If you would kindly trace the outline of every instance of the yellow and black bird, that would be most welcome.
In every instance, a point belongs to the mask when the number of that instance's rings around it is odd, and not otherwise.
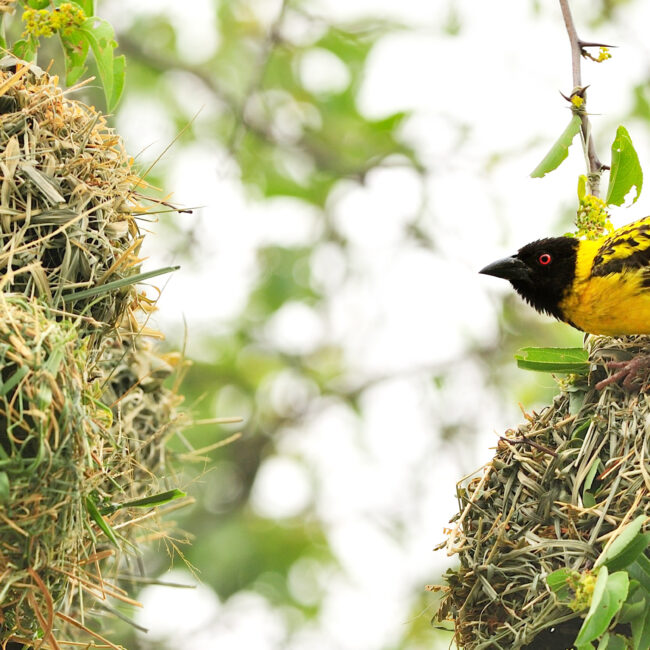
[[[509,280],[517,292],[539,312],[547,313],[585,332],[613,336],[617,335],[650,334],[650,216],[622,227],[597,240],[581,240],[569,237],[555,237],[538,240],[523,247],[514,255],[497,261],[483,268],[480,273]]]

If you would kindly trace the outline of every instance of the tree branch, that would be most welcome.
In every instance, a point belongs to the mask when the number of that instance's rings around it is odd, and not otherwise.
[[[584,54],[584,46],[596,46],[600,44],[582,41],[578,36],[569,5],[569,0],[559,0],[562,13],[571,46],[573,84],[574,88],[569,99],[579,95],[584,101],[578,108],[572,103],[573,110],[581,118],[581,130],[587,165],[587,174],[589,182],[590,192],[593,196],[600,196],[600,179],[602,172],[606,167],[601,162],[596,152],[591,130],[591,126],[586,108],[586,86],[582,87],[581,70],[581,58]]]
[[[580,40],[577,33],[569,5],[567,0],[560,0],[560,6],[570,42],[572,62],[573,86],[575,88],[582,86],[581,75],[581,49]]]

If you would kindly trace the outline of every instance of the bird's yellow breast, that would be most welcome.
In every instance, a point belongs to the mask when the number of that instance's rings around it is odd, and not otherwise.
[[[611,336],[631,334],[650,334],[650,290],[643,286],[642,274],[636,269],[629,269],[601,276],[592,276],[594,258],[601,247],[603,241],[581,241],[577,254],[575,277],[572,286],[560,303],[561,310],[566,319],[587,332]]]

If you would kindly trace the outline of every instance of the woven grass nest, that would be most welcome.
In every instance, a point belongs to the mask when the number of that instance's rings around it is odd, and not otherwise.
[[[454,620],[457,646],[464,649],[570,648],[584,619],[557,600],[544,579],[553,571],[566,567],[580,572],[591,568],[609,539],[637,515],[650,514],[650,395],[643,392],[628,392],[615,383],[598,392],[593,384],[604,377],[603,365],[597,365],[591,375],[566,383],[551,405],[528,417],[528,421],[503,436],[497,445],[495,457],[474,475],[458,485],[459,512],[453,519],[449,539],[439,546],[460,559],[460,567],[447,571],[437,620]],[[592,337],[588,344],[591,360],[626,357],[648,351],[650,339],[642,336],[619,339]]]
[[[85,350],[72,326],[55,322],[44,308],[19,296],[0,294],[0,359],[2,383],[0,390],[0,561],[1,588],[0,621],[4,627],[23,637],[32,637],[39,625],[32,612],[47,612],[49,605],[63,594],[67,580],[66,572],[71,570],[70,559],[84,556],[83,540],[85,536],[83,499],[95,487],[97,471],[89,451],[100,446],[94,439],[102,429],[94,424],[95,411],[91,397],[84,389]]]
[[[146,184],[135,173],[118,135],[108,128],[102,115],[84,104],[67,98],[54,77],[11,56],[0,60],[0,647],[56,649],[67,643],[117,648],[97,630],[99,611],[104,621],[126,617],[115,605],[134,604],[127,594],[134,568],[140,575],[142,541],[166,536],[156,507],[180,496],[164,445],[184,424],[176,383],[169,387],[170,377],[182,366],[174,355],[159,356],[144,320],[149,303],[138,294],[140,236],[136,219],[146,210],[139,192]],[[183,506],[180,499],[166,509]]]
[[[22,65],[15,57],[8,56],[0,60],[0,221],[0,271],[3,275],[3,290],[39,298],[54,308],[88,316],[105,325],[113,326],[119,322],[134,297],[134,288],[127,286],[121,290],[85,296],[81,293],[137,273],[139,262],[137,254],[141,242],[135,216],[144,211],[137,191],[146,185],[132,170],[132,159],[127,156],[121,138],[107,126],[104,116],[82,103],[68,98],[55,79],[35,66]]]

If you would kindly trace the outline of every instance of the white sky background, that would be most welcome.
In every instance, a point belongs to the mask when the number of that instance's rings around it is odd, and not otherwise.
[[[410,371],[461,358],[468,340],[490,343],[496,333],[496,295],[509,290],[505,283],[476,274],[483,265],[542,235],[560,234],[557,215],[576,202],[577,176],[585,171],[579,145],[571,148],[569,160],[543,180],[528,177],[571,116],[558,92],[571,93],[570,51],[557,2],[548,0],[541,15],[534,15],[530,2],[424,2],[420,0],[320,0],[320,13],[341,20],[384,15],[413,26],[415,30],[388,36],[373,50],[360,108],[372,118],[405,108],[414,112],[404,130],[429,169],[429,230],[440,254],[416,249],[404,242],[401,229],[422,200],[417,180],[405,170],[381,170],[371,174],[365,187],[342,183],[333,200],[334,218],[354,246],[354,273],[346,282],[336,275],[336,253],[321,246],[313,262],[314,275],[332,292],[326,315],[300,305],[287,306],[267,326],[268,341],[291,351],[307,351],[325,338],[344,342],[353,377],[395,376],[364,393],[362,424],[340,407],[324,408],[301,429],[283,432],[277,455],[263,464],[253,491],[253,506],[260,514],[280,519],[297,515],[311,503],[323,521],[342,572],[319,566],[297,566],[292,584],[298,598],[325,598],[322,616],[289,640],[285,612],[276,612],[260,594],[242,592],[223,604],[206,586],[194,591],[146,589],[141,623],[163,634],[155,647],[182,647],[272,650],[377,650],[390,647],[400,637],[414,594],[449,564],[444,552],[431,553],[456,506],[453,497],[455,482],[490,458],[497,433],[520,422],[515,403],[501,404],[479,369],[462,360],[442,393],[430,388],[427,375]],[[171,278],[159,304],[158,327],[165,332],[180,332],[183,313],[189,325],[189,356],[200,356],[199,333],[223,328],[242,306],[255,275],[255,248],[268,243],[291,245],[319,240],[319,215],[298,201],[279,199],[258,204],[247,199],[227,158],[210,142],[172,153],[169,188],[179,204],[206,206],[198,216],[180,217],[189,229],[198,217],[202,255]],[[606,160],[619,118],[629,107],[631,86],[648,72],[650,4],[633,3],[617,23],[590,30],[585,23],[590,1],[571,2],[581,37],[619,45],[612,60],[600,65],[583,63],[583,81],[590,84],[589,103],[601,158]],[[209,0],[193,0],[191,13],[177,2],[106,0],[99,9],[116,24],[126,12],[163,10],[172,15],[189,52],[216,45]],[[132,153],[145,149],[143,160],[154,158],[174,136],[172,126],[152,98],[145,102],[133,99],[122,108],[118,127]],[[473,412],[483,412],[472,448],[454,449],[437,438],[441,427],[462,418],[470,394]],[[303,74],[326,86],[343,83],[340,67],[318,54],[304,62]],[[145,242],[151,269],[172,262],[154,235]],[[627,124],[646,170],[649,136],[638,124]],[[635,206],[614,216],[617,226],[649,213],[645,195]],[[459,13],[461,35],[453,37],[440,34],[452,4]],[[259,13],[272,21],[278,3],[259,0]],[[198,107],[211,100],[188,89],[187,102]],[[459,145],[455,124],[469,127],[466,141]],[[485,164],[495,153],[504,159],[486,174]],[[529,376],[512,371],[518,381],[536,381]]]

